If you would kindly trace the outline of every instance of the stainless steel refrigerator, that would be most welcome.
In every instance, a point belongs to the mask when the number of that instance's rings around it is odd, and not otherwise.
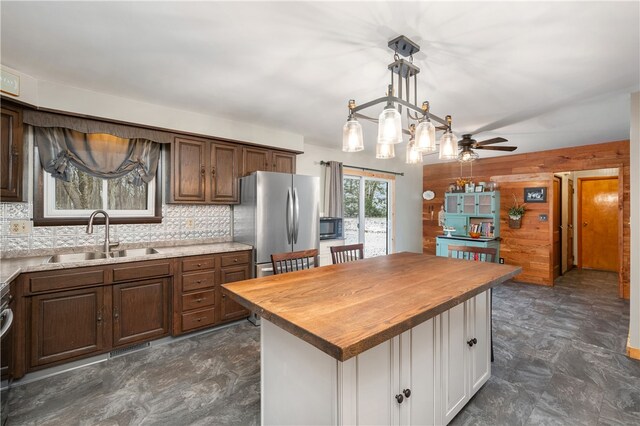
[[[240,204],[234,207],[234,241],[254,245],[255,278],[273,274],[270,254],[319,248],[319,177],[271,172],[258,171],[240,179]]]

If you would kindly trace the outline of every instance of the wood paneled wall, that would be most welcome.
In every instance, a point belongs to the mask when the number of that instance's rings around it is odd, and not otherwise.
[[[501,195],[501,254],[506,263],[520,265],[524,270],[516,279],[520,281],[544,285],[553,285],[551,220],[553,193],[553,173],[608,168],[619,168],[622,181],[622,198],[619,204],[622,211],[622,250],[620,274],[620,295],[629,299],[630,245],[629,179],[630,175],[629,140],[584,146],[482,159],[473,163],[473,181],[478,182],[496,181]],[[444,194],[448,187],[461,173],[460,163],[449,162],[423,166],[423,190],[432,189],[436,194],[436,199],[423,202],[423,252],[435,254],[435,237],[443,233],[437,222],[437,214],[444,199]],[[513,193],[522,203],[523,187],[547,186],[548,191],[547,203],[529,204],[520,229],[509,229],[507,211],[513,203]],[[538,217],[542,212],[549,215],[549,222],[540,222]],[[469,177],[469,165],[463,165],[463,177]],[[434,220],[431,220],[431,207],[435,211]]]

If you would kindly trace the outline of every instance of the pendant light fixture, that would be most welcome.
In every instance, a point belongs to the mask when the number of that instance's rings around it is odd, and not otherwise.
[[[394,51],[394,62],[388,65],[391,77],[386,96],[370,101],[358,106],[353,98],[348,104],[349,112],[348,120],[343,129],[343,152],[354,152],[364,149],[362,130],[358,118],[378,122],[378,131],[376,149],[376,158],[394,158],[394,145],[403,142],[403,133],[411,136],[410,141],[411,147],[407,147],[407,163],[412,164],[421,163],[423,154],[433,153],[437,151],[435,130],[444,130],[445,134],[441,140],[440,159],[457,159],[457,141],[451,130],[451,120],[449,115],[447,121],[431,113],[429,109],[429,103],[424,101],[419,108],[417,101],[417,75],[421,70],[413,64],[413,55],[419,51],[420,47],[405,36],[400,36],[388,42],[388,47]],[[359,111],[385,102],[385,107],[377,119],[363,115]],[[406,128],[402,126],[403,108],[406,112]],[[410,125],[414,126],[412,131],[408,130]],[[439,123],[436,127],[431,121]],[[447,143],[443,151],[443,142]],[[408,59],[401,59],[400,55]]]

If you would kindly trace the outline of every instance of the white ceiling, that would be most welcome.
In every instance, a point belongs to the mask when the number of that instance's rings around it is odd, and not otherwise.
[[[433,113],[442,117],[452,114],[455,134],[474,132],[478,140],[496,136],[507,137],[518,153],[629,138],[629,93],[640,90],[640,2],[412,2],[231,2],[100,2],[15,2],[1,1],[1,63],[35,77],[161,105],[280,128],[304,135],[305,142],[337,148],[341,146],[341,130],[347,115],[347,99],[354,98],[359,104],[384,95],[389,79],[387,68],[393,55],[386,42],[402,33],[422,46],[413,62],[422,69],[418,77],[418,97],[430,101]],[[365,124],[365,144],[373,150],[376,129]],[[371,116],[378,114],[382,106],[365,111]],[[483,158],[496,152],[480,152]],[[425,161],[438,161],[431,155]]]

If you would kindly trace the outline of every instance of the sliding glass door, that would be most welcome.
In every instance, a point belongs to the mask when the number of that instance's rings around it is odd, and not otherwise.
[[[345,174],[343,179],[344,191],[344,224],[345,244],[364,243],[365,257],[371,257],[385,255],[391,252],[391,237],[392,233],[391,226],[390,202],[392,198],[390,181],[385,179],[361,176],[354,176]]]

